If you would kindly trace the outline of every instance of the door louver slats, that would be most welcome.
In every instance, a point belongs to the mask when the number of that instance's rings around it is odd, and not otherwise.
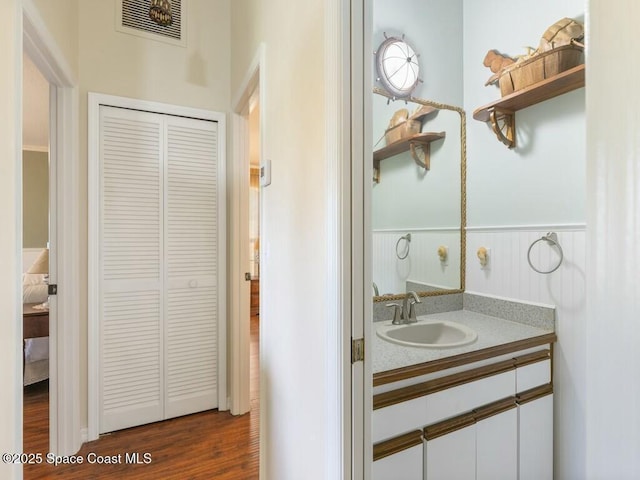
[[[216,123],[166,115],[102,106],[100,112],[100,263],[101,267],[100,370],[101,433],[218,407],[218,293],[217,289],[218,213],[218,140]]]

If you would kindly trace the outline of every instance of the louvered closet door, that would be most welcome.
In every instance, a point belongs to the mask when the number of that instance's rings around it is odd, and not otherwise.
[[[100,338],[100,402],[101,408],[100,433],[121,429],[162,419],[164,414],[163,326],[164,276],[162,257],[163,247],[163,130],[162,117],[152,114],[102,106],[100,113],[100,135],[101,223],[100,245],[101,277],[99,294],[101,299]]]
[[[166,276],[167,280],[166,311],[166,418],[173,417],[217,407],[217,347],[218,343],[217,314],[218,309],[217,286],[217,197],[218,193],[217,172],[218,142],[217,123],[176,117],[166,117],[166,169],[167,175],[166,204]]]
[[[217,123],[117,108],[100,106],[101,229],[100,234],[101,269],[100,288],[100,433],[116,430],[217,407],[218,397],[218,317],[217,265],[218,211],[218,148]]]

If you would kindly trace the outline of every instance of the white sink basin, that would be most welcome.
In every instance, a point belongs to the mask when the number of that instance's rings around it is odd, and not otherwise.
[[[378,336],[387,341],[398,344],[417,347],[438,348],[450,348],[457,347],[469,344],[473,342],[477,339],[477,333],[468,327],[455,322],[445,321],[420,321],[417,323],[398,325],[392,325],[391,322],[385,322],[376,329]]]

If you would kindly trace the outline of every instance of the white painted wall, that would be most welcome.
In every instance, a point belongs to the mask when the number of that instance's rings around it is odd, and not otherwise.
[[[487,51],[494,48],[511,55],[524,53],[521,47],[528,45],[536,46],[545,29],[564,16],[583,20],[586,7],[583,0],[545,0],[541,2],[485,0],[481,2],[466,0],[464,4],[465,109],[468,113],[468,215],[466,289],[471,292],[547,304],[556,305],[556,327],[558,338],[554,354],[555,477],[570,480],[585,479],[586,451],[585,429],[586,393],[586,265],[584,224],[586,212],[586,141],[584,88],[518,112],[516,118],[518,147],[510,151],[497,140],[487,125],[472,119],[471,114],[477,108],[500,97],[497,87],[485,87],[484,83],[492,73],[481,64]],[[531,243],[551,230],[557,231],[565,258],[559,270],[549,275],[535,273],[527,264],[527,251]],[[492,249],[489,268],[481,271],[475,252],[482,246]],[[540,267],[553,260],[553,250],[539,244],[533,251],[546,252],[550,257],[541,261]]]
[[[232,2],[232,85],[239,85],[262,41],[265,46],[265,67],[259,74],[265,75],[266,89],[260,91],[261,108],[263,112],[263,153],[272,163],[272,184],[263,190],[261,200],[261,259],[260,270],[261,304],[260,312],[261,334],[261,466],[260,479],[328,479],[326,461],[329,433],[336,418],[328,418],[326,400],[327,385],[326,366],[328,361],[326,341],[329,318],[324,300],[330,284],[327,275],[327,214],[328,197],[325,150],[324,20],[326,3],[320,0],[293,2],[282,0],[243,1]]]
[[[499,0],[466,0],[464,4],[464,80],[464,103],[468,116],[468,225],[472,226],[565,223],[579,223],[585,220],[585,159],[584,90],[578,90],[518,112],[516,116],[517,146],[511,151],[497,140],[488,125],[472,119],[472,111],[499,98],[500,94],[496,86],[483,86],[492,73],[482,63],[488,50],[495,49],[510,55],[524,54],[523,46],[536,46],[545,30],[562,17],[582,19],[586,8],[584,0],[544,0],[537,2],[522,0],[507,2]]]
[[[0,224],[3,230],[0,240],[0,350],[0,383],[3,387],[0,392],[0,453],[20,453],[22,449],[22,405],[20,401],[22,341],[21,336],[21,252],[22,244],[21,207],[21,167],[22,163],[21,138],[22,44],[20,2],[13,0],[0,0],[0,7],[0,78]],[[22,467],[2,462],[0,466],[0,477],[7,479],[19,478]]]
[[[35,6],[51,35],[56,40],[56,48],[59,48],[63,57],[67,60],[69,69],[74,73],[77,73],[79,69],[78,62],[78,31],[79,27],[78,18],[78,10],[79,4],[84,3],[84,0],[23,0],[25,4],[29,3]]]
[[[586,418],[587,458],[586,479],[612,478],[626,480],[640,478],[640,417],[638,406],[640,402],[640,319],[640,283],[638,279],[640,264],[638,245],[640,238],[640,146],[638,142],[640,101],[637,87],[640,82],[640,69],[636,59],[637,20],[640,15],[640,4],[634,0],[619,0],[613,4],[604,0],[590,0],[589,66],[587,70],[588,200],[587,204],[589,229],[587,235],[588,314],[586,319],[587,357],[587,413]]]
[[[23,55],[23,149],[32,151],[47,152],[49,145],[49,84],[38,69],[31,60],[28,55]]]
[[[422,127],[423,132],[445,132],[446,138],[431,143],[431,169],[427,171],[416,164],[408,151],[389,158],[380,162],[380,183],[372,183],[372,223],[374,229],[403,228],[459,228],[461,220],[460,211],[461,157],[461,118],[459,113],[451,110],[443,110],[429,116]],[[373,138],[375,143],[382,137],[395,111],[406,108],[412,114],[417,107],[414,103],[393,102],[387,106],[386,98],[379,95],[373,95]],[[386,144],[383,139],[373,150],[377,150]]]

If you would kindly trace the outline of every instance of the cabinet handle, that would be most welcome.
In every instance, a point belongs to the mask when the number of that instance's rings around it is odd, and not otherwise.
[[[378,443],[373,446],[373,460],[376,461],[386,457],[408,449],[418,445],[422,445],[423,442],[422,431],[415,431],[383,441]]]
[[[538,399],[553,393],[553,388],[551,384],[547,384],[517,394],[516,397],[518,405],[522,405],[527,403]]]

